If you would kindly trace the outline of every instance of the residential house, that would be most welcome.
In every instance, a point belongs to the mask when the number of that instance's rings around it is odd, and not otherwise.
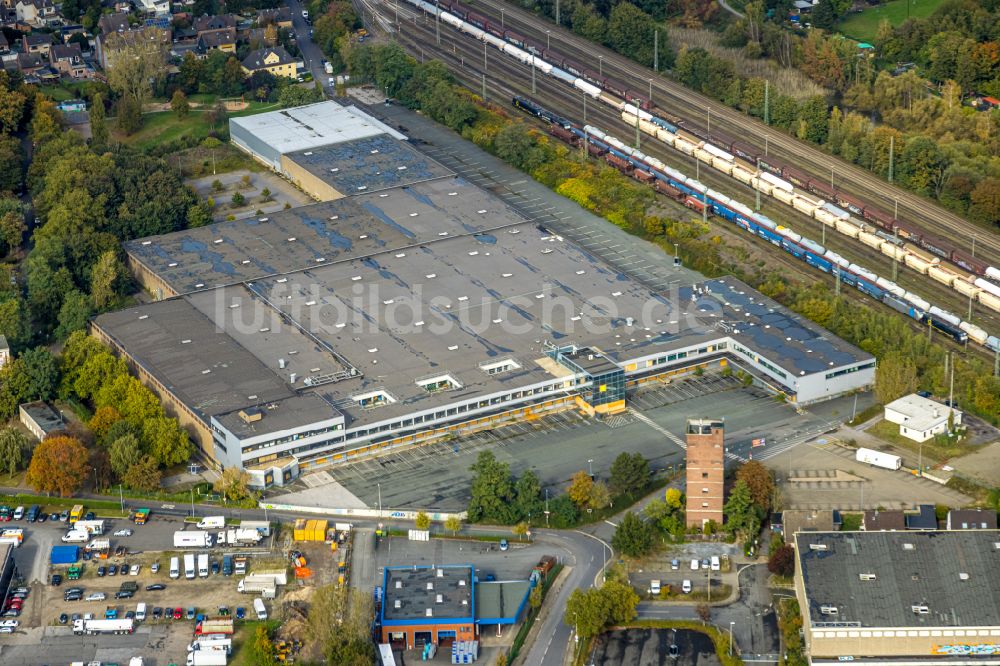
[[[39,76],[42,70],[46,68],[46,64],[38,53],[19,53],[16,60],[18,70],[26,77],[35,76]]]
[[[55,4],[50,0],[18,0],[15,6],[15,15],[18,22],[34,27],[48,27],[49,21],[58,17]]]
[[[265,70],[275,76],[295,78],[297,74],[297,67],[296,62],[281,45],[271,48],[259,49],[248,54],[242,63],[244,71],[248,76]]]
[[[197,36],[216,31],[222,31],[236,28],[236,18],[232,15],[227,14],[225,15],[203,15],[194,19],[192,27]]]
[[[48,58],[52,43],[50,34],[46,33],[30,33],[22,36],[22,52],[27,53],[38,54],[44,58]]]
[[[938,434],[948,432],[950,418],[955,426],[962,424],[962,412],[925,397],[915,394],[910,394],[887,404],[884,409],[884,417],[888,421],[899,425],[899,434],[917,442],[924,442]]]
[[[274,9],[263,9],[258,12],[257,17],[257,26],[264,26],[270,24],[274,24],[279,28],[291,29],[293,26],[290,8],[286,6],[282,6]]]
[[[918,506],[918,513],[907,513],[905,517],[906,530],[937,530],[938,528],[935,506],[931,504],[923,504]]]
[[[236,28],[230,28],[225,30],[210,31],[200,35],[197,40],[196,48],[199,55],[205,55],[212,50],[218,50],[223,52],[235,54],[237,49]]]
[[[10,49],[9,44],[5,36],[1,30],[0,33],[0,54],[9,53]]]
[[[92,71],[83,58],[81,49],[78,42],[64,45],[54,45],[51,49],[49,59],[52,67],[62,75],[78,79],[83,78],[88,78],[92,75]]]
[[[998,526],[997,512],[993,510],[975,509],[958,509],[956,510],[950,510],[947,515],[946,525],[946,529],[951,530],[996,530]]]
[[[864,512],[862,524],[862,529],[866,531],[901,531],[906,529],[906,522],[904,513],[900,510],[887,510],[883,511],[875,510],[869,510]]]
[[[101,16],[98,22],[98,33],[106,35],[117,32],[123,32],[129,30],[131,27],[128,20],[128,16],[124,13],[115,13]]]
[[[169,16],[170,12],[170,0],[137,0],[136,5],[137,10],[157,16]]]

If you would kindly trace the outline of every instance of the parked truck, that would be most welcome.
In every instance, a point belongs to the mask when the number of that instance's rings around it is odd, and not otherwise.
[[[91,553],[92,555],[102,559],[107,559],[110,553],[110,539],[94,539],[89,542],[85,548],[85,551]]]
[[[174,532],[174,548],[207,548],[213,545],[212,535],[205,532],[183,531]]]
[[[188,579],[195,579],[195,555],[191,553],[184,554],[184,559],[185,577]]]
[[[90,635],[97,634],[131,634],[134,630],[134,620],[130,619],[117,619],[115,620],[75,620],[73,623],[73,630],[74,634],[79,635],[86,634]]]
[[[135,525],[143,525],[148,521],[150,513],[150,509],[146,508],[141,508],[136,511],[133,518]]]
[[[199,637],[187,646],[187,651],[191,652],[199,650],[214,649],[220,649],[225,650],[227,654],[231,654],[232,642],[232,638],[218,638],[214,637],[210,638],[203,637]]]
[[[270,536],[271,530],[271,523],[267,521],[256,521],[242,520],[240,523],[240,529],[253,529],[259,532],[264,537]]]
[[[69,524],[73,524],[84,517],[85,513],[85,507],[82,505],[74,505],[71,510],[68,520]]]
[[[245,575],[247,566],[247,557],[234,557],[234,573],[237,575]]]
[[[208,516],[201,519],[196,525],[198,529],[206,530],[213,529],[219,529],[225,527],[225,516]]]
[[[220,617],[206,618],[197,623],[195,629],[195,635],[203,637],[208,636],[216,637],[223,636],[231,636],[234,632],[234,623],[232,617]],[[203,638],[197,640],[208,640]]]
[[[231,546],[246,545],[255,545],[261,541],[263,537],[256,529],[232,528],[227,530],[219,531],[216,540],[217,545],[227,545]]]
[[[865,448],[859,448],[856,452],[856,461],[879,467],[892,470],[898,470],[901,466],[901,458],[898,456]]]
[[[207,649],[203,650],[197,650],[189,653],[186,660],[186,666],[226,666],[228,658],[228,654],[226,650],[222,649]]]
[[[203,553],[198,555],[198,573],[199,577],[208,577],[209,573],[209,558],[207,553]]]
[[[240,580],[237,587],[237,591],[243,594],[260,594],[269,598],[274,598],[276,595],[276,585],[274,580],[271,576],[261,577],[256,577],[252,575]]]
[[[253,571],[249,577],[257,579],[266,578],[271,578],[277,586],[287,585],[287,571],[284,569],[273,569],[269,570]]]
[[[105,520],[78,520],[74,525],[74,530],[79,530],[88,532],[91,536],[98,536],[103,534],[105,530]]]

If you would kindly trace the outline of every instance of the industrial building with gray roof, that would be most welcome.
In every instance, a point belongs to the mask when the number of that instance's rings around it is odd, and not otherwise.
[[[625,409],[625,383],[699,364],[734,362],[802,404],[828,398],[871,384],[875,359],[729,277],[657,294],[560,235],[525,220],[500,199],[447,172],[439,177],[241,221],[220,223],[131,242],[125,246],[131,268],[145,287],[166,300],[97,316],[93,331],[127,357],[142,378],[158,389],[173,410],[186,416],[206,457],[221,466],[254,467],[276,459],[316,466],[355,453],[431,437],[468,426],[574,404],[599,412]]]
[[[842,660],[846,656],[857,658],[876,657],[936,657],[943,661],[975,655],[991,664],[1000,654],[1000,578],[995,574],[1000,564],[1000,532],[993,530],[961,531],[931,531],[799,533],[796,537],[796,586],[812,659]]]

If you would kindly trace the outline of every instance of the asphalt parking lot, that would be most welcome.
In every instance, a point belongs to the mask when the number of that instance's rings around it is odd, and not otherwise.
[[[731,463],[746,457],[751,439],[765,436],[769,444],[753,451],[756,457],[778,452],[828,428],[830,423],[809,413],[800,414],[759,389],[741,387],[736,380],[708,373],[682,381],[643,389],[628,399],[634,411],[599,422],[570,410],[533,422],[516,423],[447,442],[431,444],[328,469],[331,476],[369,506],[378,506],[380,484],[382,507],[388,512],[394,507],[420,507],[442,511],[461,511],[467,506],[471,467],[480,451],[491,450],[518,475],[531,467],[546,486],[558,491],[576,471],[591,468],[597,477],[606,477],[614,458],[623,451],[643,453],[655,471],[670,471],[684,462],[684,452],[677,442],[682,440],[687,417],[723,417],[726,421],[726,440],[733,452]]]
[[[148,666],[165,666],[172,663],[183,663],[186,647],[191,639],[191,626],[185,627],[189,631],[170,630],[165,627],[153,627],[143,626],[130,635],[94,636],[75,636],[68,627],[48,627],[36,629],[22,635],[5,636],[0,643],[0,663],[28,666],[41,666],[47,664],[69,664],[73,662],[94,662],[127,664],[131,657],[141,655]]]
[[[710,639],[705,634],[684,630],[654,629],[630,629],[611,631],[601,635],[595,642],[589,663],[594,666],[619,666],[626,663],[632,666],[661,666],[667,664],[679,666],[716,666],[720,663]],[[670,645],[676,645],[678,654],[675,658],[670,655]]]

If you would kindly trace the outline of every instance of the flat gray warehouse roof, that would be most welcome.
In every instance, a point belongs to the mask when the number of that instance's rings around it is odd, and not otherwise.
[[[406,185],[422,181],[453,175],[451,171],[413,148],[406,142],[399,141],[385,134],[291,153],[285,157],[345,195],[352,195]]]
[[[471,566],[461,565],[450,565],[438,567],[385,567],[384,584],[383,619],[390,621],[407,621],[418,624],[431,623],[445,619],[473,620],[473,570]],[[429,608],[431,615],[426,614]]]
[[[403,141],[406,137],[353,106],[346,107],[329,100],[309,105],[253,115],[231,118],[229,123],[252,135],[278,153],[283,154],[381,134],[386,134]]]
[[[813,628],[832,627],[1000,627],[1000,577],[996,573],[1000,567],[1000,532],[993,530],[974,531],[937,531],[802,533],[796,536],[796,549],[808,604],[808,612]]]
[[[124,247],[127,253],[179,293],[186,293],[305,269],[474,232],[524,222],[522,218],[495,198],[459,177],[446,177],[413,185],[273,213],[257,218],[225,222],[127,242]]]

